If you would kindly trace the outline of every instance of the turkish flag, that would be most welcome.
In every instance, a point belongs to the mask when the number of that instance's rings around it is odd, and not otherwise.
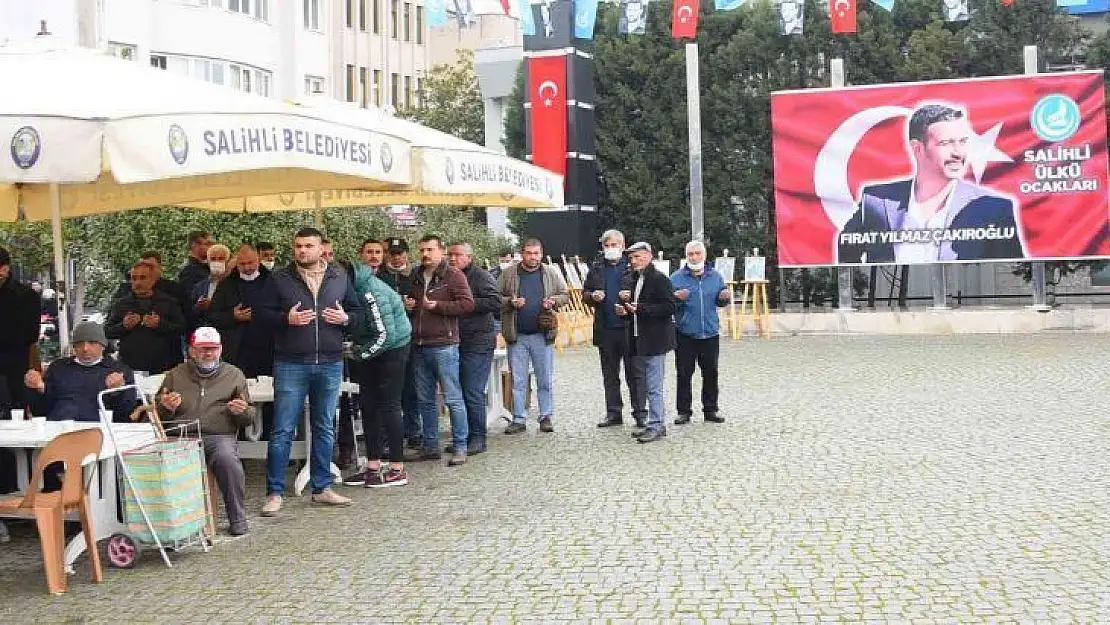
[[[857,32],[857,13],[856,0],[830,0],[829,4],[831,27],[832,33],[853,33]]]
[[[1110,214],[1107,210],[1107,132],[1103,71],[1091,71],[967,79],[779,92],[771,95],[775,212],[779,261],[781,267],[942,262],[1078,259],[1110,257]],[[922,218],[922,199],[946,212]],[[910,234],[930,237],[903,248]]]
[[[699,12],[699,0],[674,0],[672,15],[672,37],[676,39],[695,39],[697,28]]]
[[[500,0],[500,2],[504,15],[511,16],[511,9],[510,0]]]
[[[532,160],[534,164],[561,175],[566,175],[567,131],[567,84],[566,55],[529,57],[527,61],[529,100],[531,106],[530,125]]]

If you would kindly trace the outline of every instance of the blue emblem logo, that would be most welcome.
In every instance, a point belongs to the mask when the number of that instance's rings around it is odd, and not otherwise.
[[[36,129],[30,126],[25,126],[18,129],[14,134],[11,141],[10,151],[14,163],[21,169],[28,170],[36,164],[41,154],[42,143],[39,134]]]
[[[387,142],[383,142],[380,151],[380,158],[382,165],[383,171],[388,174],[391,170],[393,165],[393,157],[390,146]]]
[[[1030,124],[1035,132],[1041,139],[1051,142],[1061,142],[1070,138],[1078,131],[1081,121],[1081,117],[1079,107],[1073,99],[1063,94],[1051,94],[1040,99],[1033,108],[1030,119]]]
[[[171,156],[178,165],[184,165],[188,157],[189,150],[188,139],[186,133],[180,126],[174,124],[169,127],[167,142]]]

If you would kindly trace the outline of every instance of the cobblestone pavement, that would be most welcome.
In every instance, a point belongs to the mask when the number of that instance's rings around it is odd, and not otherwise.
[[[628,436],[632,428],[598,430],[601,390],[595,351],[570,352],[558,359],[556,434],[539,434],[534,419],[523,437],[492,436],[490,452],[457,469],[429,463],[410,465],[413,484],[386,492],[351,489],[357,505],[343,510],[314,509],[302,500],[291,500],[280,519],[253,519],[250,537],[224,541],[211,554],[179,553],[170,571],[150,552],[135,571],[107,570],[105,584],[92,585],[82,558],[65,597],[47,596],[34,531],[15,526],[11,543],[0,546],[0,622],[347,622],[544,622],[567,621],[815,622],[838,621],[933,622],[1110,622],[1110,457],[1105,364],[1110,335],[950,337],[786,338],[725,343],[722,352],[723,424],[674,425],[662,443],[639,446]],[[252,462],[250,492],[255,512],[262,494],[262,466]]]

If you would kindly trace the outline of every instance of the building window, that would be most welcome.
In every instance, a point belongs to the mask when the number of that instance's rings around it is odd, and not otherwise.
[[[415,106],[418,108],[422,106],[423,98],[422,83],[420,78],[414,78],[414,84],[415,88],[414,99]]]
[[[324,78],[310,75],[305,75],[304,86],[305,94],[324,94]]]
[[[361,66],[359,70],[360,106],[364,108],[368,106],[370,97],[369,90],[369,76],[367,68]]]
[[[412,77],[408,76],[404,76],[404,100],[406,109],[412,108],[413,102],[413,90]]]
[[[395,73],[391,73],[391,98],[389,103],[395,107],[400,103],[399,91],[400,85],[399,74]]]
[[[355,102],[355,69],[354,65],[348,64],[346,66],[346,80],[345,87],[346,91],[345,93],[347,102]]]
[[[424,7],[420,5],[415,6],[416,12],[416,29],[415,38],[417,44],[423,44],[424,40]]]
[[[167,60],[165,55],[154,55],[152,54],[150,58],[150,63],[152,67],[163,70],[167,69]]]
[[[305,29],[316,31],[320,31],[320,4],[319,0],[303,0],[304,24]]]
[[[228,11],[241,13],[255,18],[261,21],[268,21],[268,8],[269,0],[227,0]],[[216,6],[217,1],[222,7],[222,0],[213,0],[212,6]]]
[[[368,28],[367,12],[368,10],[368,0],[357,0],[359,4],[359,27],[361,32],[367,32]]]
[[[137,49],[135,45],[116,43],[110,42],[108,45],[111,55],[122,60],[132,61],[136,60],[137,54]]]
[[[391,35],[393,39],[398,39],[399,25],[399,5],[399,0],[391,0]]]
[[[373,73],[374,105],[380,108],[382,105],[382,71],[375,69]]]
[[[352,28],[354,23],[354,7],[353,2],[356,0],[343,0],[345,7],[345,23],[347,28]]]
[[[371,0],[372,4],[372,18],[373,34],[380,34],[380,21],[381,9],[380,0]]]
[[[403,41],[411,41],[411,4],[406,1],[403,6]]]
[[[271,97],[271,84],[272,78],[270,73],[259,70],[255,70],[256,80],[256,84],[258,85],[258,89],[256,93],[265,97]]]

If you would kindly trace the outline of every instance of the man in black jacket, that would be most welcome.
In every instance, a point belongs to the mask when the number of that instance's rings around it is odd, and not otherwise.
[[[251,244],[243,244],[236,254],[237,264],[227,278],[220,282],[212,298],[208,315],[223,339],[223,359],[240,369],[247,378],[256,378],[260,375],[272,376],[274,360],[273,329],[281,320],[266,304],[272,299],[271,272],[260,265],[259,253]]]
[[[459,365],[459,377],[466,407],[468,426],[468,455],[474,455],[486,451],[488,384],[496,341],[495,318],[499,318],[503,302],[496,282],[489,272],[473,263],[473,249],[469,243],[457,242],[448,247],[448,263],[461,270],[466,277],[474,299],[474,312],[459,317],[460,358]],[[455,453],[452,448],[446,453]]]
[[[25,404],[24,373],[29,369],[31,348],[38,342],[41,304],[39,295],[28,286],[16,281],[11,275],[11,257],[6,249],[0,248],[0,332],[0,382],[7,390],[2,395],[6,395],[10,405],[0,407],[0,409],[23,408]]]
[[[170,296],[154,289],[155,273],[147,264],[137,263],[131,270],[131,293],[113,304],[105,328],[107,338],[120,340],[119,359],[134,370],[155,374],[164,372],[182,362],[181,339],[186,323],[177,301]]]
[[[649,244],[640,241],[628,248],[631,272],[623,284],[615,305],[617,314],[628,319],[627,327],[630,351],[633,357],[633,375],[635,391],[639,397],[633,399],[633,406],[644,405],[645,396],[650,409],[646,429],[633,435],[639,443],[649,443],[659,440],[666,435],[665,418],[666,411],[664,385],[666,353],[675,350],[676,340],[673,316],[676,310],[673,287],[668,276],[656,270],[652,262],[652,250]]]
[[[619,230],[608,230],[601,237],[602,257],[591,266],[583,287],[583,302],[594,309],[593,344],[598,347],[604,387],[606,406],[606,416],[597,427],[609,427],[622,424],[623,403],[620,386],[620,370],[623,365],[634,417],[637,427],[644,427],[647,419],[646,404],[635,404],[637,396],[632,373],[632,360],[629,350],[626,316],[618,316],[616,306],[621,285],[628,272],[628,261],[624,256],[625,238]]]
[[[191,294],[196,284],[209,278],[207,252],[212,243],[209,233],[202,231],[193,231],[188,234],[188,243],[189,257],[186,264],[179,273],[177,280],[181,288],[186,295]],[[192,302],[188,304],[187,310],[191,310]]]
[[[188,301],[188,295],[175,280],[168,279],[163,276],[163,268],[161,256],[157,251],[146,251],[141,254],[139,262],[148,265],[154,271],[155,277],[154,289],[169,295],[179,302],[183,314],[190,310],[192,302]],[[113,303],[132,293],[129,275],[126,280],[120,284],[113,297]]]
[[[343,371],[343,347],[345,328],[362,324],[363,307],[344,271],[338,265],[325,263],[322,258],[322,234],[314,228],[304,228],[296,233],[294,240],[294,263],[274,271],[271,280],[273,294],[267,305],[276,323],[274,328],[275,350],[274,377],[275,398],[273,431],[269,441],[267,461],[267,499],[262,509],[263,516],[275,516],[281,509],[293,432],[307,397],[310,406],[311,452],[310,460],[312,497],[314,503],[337,506],[349,505],[351,500],[334,492],[331,487],[333,480],[330,469],[335,443],[335,417]]]

